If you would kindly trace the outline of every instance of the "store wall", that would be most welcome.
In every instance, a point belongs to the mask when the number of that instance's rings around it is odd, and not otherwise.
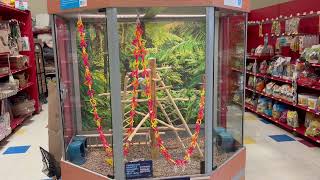
[[[30,10],[33,17],[34,17],[38,14],[48,13],[47,12],[47,0],[29,0],[29,10]]]
[[[265,7],[274,5],[287,2],[289,1],[293,1],[291,0],[251,0],[251,9],[257,9]]]

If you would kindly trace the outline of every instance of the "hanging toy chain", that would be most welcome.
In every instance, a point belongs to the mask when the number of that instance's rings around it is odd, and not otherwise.
[[[205,85],[203,85],[201,92],[201,97],[200,99],[198,115],[195,128],[195,132],[192,136],[190,145],[187,150],[185,154],[184,159],[179,160],[174,160],[172,156],[164,145],[164,143],[160,135],[159,131],[157,127],[158,122],[156,119],[156,114],[153,108],[155,103],[152,99],[151,94],[151,83],[150,74],[147,68],[148,63],[145,59],[146,52],[142,38],[143,31],[140,23],[137,20],[136,33],[135,32],[136,38],[133,42],[136,47],[134,54],[136,58],[141,58],[141,63],[143,67],[143,71],[142,75],[146,81],[145,93],[148,99],[148,106],[150,117],[151,127],[155,134],[155,138],[158,146],[162,155],[164,156],[167,161],[176,166],[184,166],[189,163],[191,157],[197,144],[197,142],[200,132],[201,128],[201,124],[204,116],[205,94]]]
[[[108,157],[112,157],[112,149],[105,136],[102,128],[101,123],[102,120],[98,114],[97,105],[97,103],[95,97],[95,93],[93,89],[92,90],[93,83],[93,79],[89,68],[90,66],[87,51],[86,53],[87,45],[85,38],[85,32],[83,23],[80,16],[77,23],[77,27],[80,39],[81,55],[85,69],[85,80],[84,85],[88,87],[87,95],[89,96],[93,114],[94,120],[97,127],[97,130],[99,134],[99,137],[103,145],[103,147]],[[109,162],[110,165],[113,162]]]
[[[135,47],[133,54],[135,59],[133,63],[133,67],[134,69],[131,73],[132,79],[133,79],[132,83],[133,89],[131,103],[130,117],[129,124],[130,125],[128,129],[127,130],[127,137],[131,136],[134,130],[133,126],[134,124],[134,118],[136,114],[137,101],[139,82],[139,58],[144,59],[146,53],[145,49],[142,49],[142,40],[141,36],[143,32],[141,26],[140,22],[138,17],[136,30],[135,34],[136,38],[134,39],[132,43]],[[129,152],[129,148],[130,144],[129,140],[127,139],[125,144],[124,147],[124,156],[127,156]]]

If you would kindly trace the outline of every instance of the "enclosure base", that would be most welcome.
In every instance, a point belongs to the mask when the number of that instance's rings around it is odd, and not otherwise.
[[[242,148],[236,153],[227,161],[219,167],[214,171],[213,172],[210,178],[212,180],[229,180],[233,179],[244,180],[245,178],[245,168],[246,156],[246,152],[245,148]],[[69,162],[63,160],[61,161],[61,165],[62,179],[65,180],[89,180],[87,179],[94,180],[105,180],[110,179],[106,177],[81,167],[73,164]],[[195,178],[193,179],[197,179],[199,178]]]
[[[247,149],[243,148],[236,153],[227,161],[216,169],[213,173],[210,178],[212,180],[245,180],[245,175],[246,155],[246,150]]]

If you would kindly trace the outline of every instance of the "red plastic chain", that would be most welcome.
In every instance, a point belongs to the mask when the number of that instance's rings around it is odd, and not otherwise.
[[[190,157],[191,157],[197,144],[197,141],[200,133],[201,125],[204,116],[205,94],[205,85],[203,85],[201,92],[201,97],[200,99],[198,115],[195,128],[195,131],[191,139],[191,143],[188,148],[185,154],[184,159],[177,159],[175,160],[164,145],[163,141],[158,130],[157,125],[158,123],[156,119],[156,114],[153,109],[154,102],[151,96],[151,81],[150,74],[147,68],[148,63],[145,59],[146,52],[142,38],[143,30],[139,21],[136,26],[136,38],[133,43],[136,47],[135,54],[136,56],[138,54],[141,59],[141,63],[143,67],[143,72],[142,74],[146,82],[145,93],[148,99],[148,106],[150,117],[151,127],[155,134],[156,141],[161,153],[165,158],[169,162],[177,166],[182,166],[186,165],[190,161]]]
[[[97,127],[97,130],[99,134],[99,137],[103,145],[105,151],[108,157],[112,157],[112,149],[105,136],[101,124],[102,119],[101,118],[98,113],[97,107],[97,103],[95,97],[95,92],[92,88],[93,84],[93,79],[90,70],[89,66],[90,68],[89,60],[87,52],[87,44],[85,38],[85,32],[83,23],[80,16],[77,23],[77,27],[80,39],[81,55],[85,69],[85,80],[84,85],[88,87],[88,89],[87,93],[90,98],[90,102],[92,109],[94,120]]]

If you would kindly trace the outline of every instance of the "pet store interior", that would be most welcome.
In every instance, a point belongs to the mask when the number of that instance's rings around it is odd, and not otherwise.
[[[234,180],[238,179],[257,180],[282,179],[287,180],[320,180],[320,0],[155,0],[0,0],[0,180],[60,180],[152,179],[199,180]]]

